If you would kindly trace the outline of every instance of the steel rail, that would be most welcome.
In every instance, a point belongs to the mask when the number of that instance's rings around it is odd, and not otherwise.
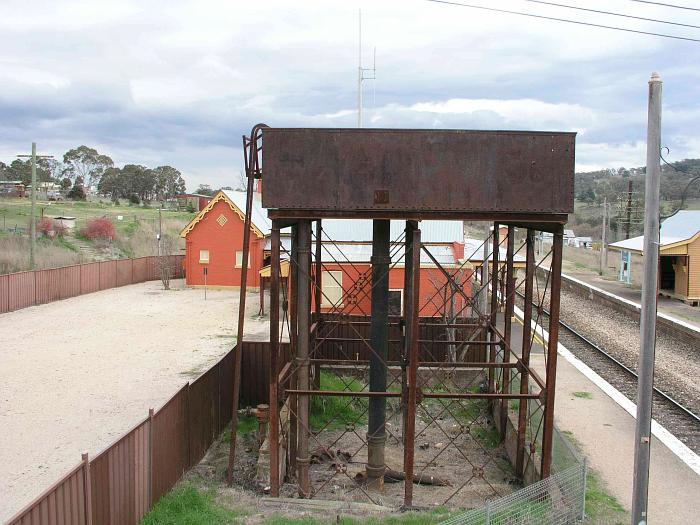
[[[612,355],[582,334],[560,319],[559,322],[560,326],[572,334],[581,341],[621,369],[636,380],[638,377],[636,372],[627,366]],[[700,417],[682,404],[658,388],[654,387],[654,393],[684,413],[688,417],[692,419],[700,425]],[[549,312],[543,308],[542,312],[549,317]],[[522,292],[516,292],[519,297],[524,298]]]

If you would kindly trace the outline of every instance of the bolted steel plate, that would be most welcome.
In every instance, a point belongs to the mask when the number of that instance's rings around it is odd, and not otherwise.
[[[575,133],[547,132],[444,130],[265,128],[263,132],[262,164],[264,181],[262,203],[265,208],[346,211],[370,210],[494,212],[573,213],[574,182]]]

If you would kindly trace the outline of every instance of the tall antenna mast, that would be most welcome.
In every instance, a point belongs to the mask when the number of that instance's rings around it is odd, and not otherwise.
[[[363,68],[362,63],[362,22],[361,9],[359,9],[358,28],[359,32],[358,45],[358,128],[363,128],[363,122],[362,116],[363,106],[363,99],[362,82],[365,80],[376,80],[376,48],[374,49],[373,66],[372,68]],[[364,75],[368,72],[367,76]],[[371,77],[369,74],[371,71]]]

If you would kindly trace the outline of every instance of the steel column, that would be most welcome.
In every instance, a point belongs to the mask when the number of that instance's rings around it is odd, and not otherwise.
[[[507,252],[506,256],[505,297],[504,328],[504,338],[502,347],[503,351],[503,362],[507,364],[510,362],[511,329],[515,298],[513,267],[514,249],[514,226],[508,226]],[[506,432],[508,417],[508,404],[504,399],[501,403],[501,431],[502,439],[506,439]],[[504,367],[502,371],[502,392],[505,394],[510,393],[510,369]]]
[[[406,273],[410,275],[405,284],[410,284],[410,299],[404,303],[410,310],[405,314],[406,324],[405,328],[406,338],[405,348],[409,360],[407,399],[403,396],[407,406],[404,422],[404,469],[405,475],[404,498],[404,507],[412,507],[413,485],[413,474],[415,446],[415,423],[418,385],[417,384],[417,376],[419,352],[419,323],[420,269],[421,234],[416,223],[407,224],[406,244],[411,247],[411,252],[406,254]],[[405,296],[409,294],[406,290]]]
[[[320,318],[322,298],[322,222],[319,218],[316,222],[315,235],[316,233],[315,248],[315,254],[314,261],[315,265],[314,274],[315,281],[314,292],[314,304],[316,317],[315,321],[318,322]]]
[[[554,421],[554,412],[556,377],[559,318],[560,312],[561,273],[563,242],[563,226],[554,233],[553,239],[552,258],[550,276],[551,280],[549,334],[547,344],[546,389],[546,396],[544,410],[542,445],[541,475],[544,479],[550,475],[552,458],[552,445]]]
[[[319,218],[315,223],[315,229],[316,237],[315,242],[314,265],[314,299],[315,321],[319,322],[321,318],[322,290],[322,228],[321,221]],[[320,365],[314,367],[313,379],[315,388],[320,390],[320,376],[321,370]]]
[[[371,349],[369,379],[371,392],[386,392],[386,387],[389,325],[388,312],[388,303],[390,252],[390,221],[374,219],[373,224],[371,309],[370,338]],[[369,399],[368,439],[368,453],[367,472],[369,485],[379,490],[383,490],[383,477],[385,469],[385,451],[386,433],[385,429],[386,409],[386,401],[384,397],[376,396]]]
[[[270,301],[270,358],[269,395],[270,415],[268,437],[268,445],[270,464],[270,494],[274,497],[279,496],[279,417],[278,394],[278,369],[280,306],[279,300],[280,290],[280,231],[278,221],[273,221],[271,233],[271,261],[270,266],[271,270]]]
[[[526,261],[525,294],[523,308],[523,325],[521,357],[522,365],[520,372],[520,393],[526,395],[529,391],[529,374],[528,369],[530,362],[530,354],[532,341],[531,334],[532,312],[533,279],[535,271],[534,236],[534,231],[528,228],[526,240]],[[516,475],[522,479],[524,475],[525,441],[527,425],[527,417],[528,401],[521,398],[519,402],[517,447],[516,458]]]
[[[289,322],[291,357],[293,361],[298,356],[298,299],[299,279],[298,256],[298,225],[291,226],[291,243],[289,273],[290,284],[289,297]],[[297,463],[297,439],[298,434],[297,430],[298,398],[296,395],[289,395],[289,446],[288,453],[289,467],[287,470],[287,476],[291,477],[295,476]],[[292,372],[289,382],[288,388],[295,389],[298,387],[297,383],[298,375]]]
[[[410,323],[412,319],[414,266],[413,263],[413,233],[418,227],[417,221],[406,221],[405,233],[404,260],[404,275],[403,312],[403,340],[401,366],[402,374],[401,382],[402,386],[402,399],[401,403],[402,411],[402,435],[404,448],[407,446],[406,437],[408,402],[407,367],[409,363],[409,356],[411,347],[410,342]],[[420,245],[418,249],[420,252]]]
[[[499,226],[498,222],[493,222],[492,257],[491,280],[490,284],[491,290],[490,322],[491,326],[489,330],[489,336],[492,341],[497,338],[494,328],[496,326],[499,300],[498,295],[499,245]],[[493,394],[496,390],[495,381],[495,369],[489,369],[488,378],[488,392]],[[491,345],[489,351],[489,362],[495,362],[496,356],[496,349],[494,345]]]
[[[298,306],[297,321],[298,327],[297,346],[298,386],[299,390],[309,390],[310,384],[309,354],[310,350],[310,315],[311,310],[310,297],[310,283],[302,278],[298,289],[297,300]],[[298,430],[297,471],[299,495],[305,498],[311,497],[309,473],[310,458],[309,453],[309,396],[303,395],[297,397],[298,413]],[[298,227],[298,265],[302,276],[309,275],[311,264],[311,225],[309,220],[300,220]]]

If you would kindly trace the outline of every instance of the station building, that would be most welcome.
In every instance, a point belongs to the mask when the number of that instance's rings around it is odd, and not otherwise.
[[[662,222],[660,233],[659,288],[659,294],[679,299],[696,306],[700,304],[700,210],[682,210]],[[639,236],[609,244],[609,249],[620,252],[619,281],[632,283],[632,264],[634,259],[643,256],[644,236]]]

